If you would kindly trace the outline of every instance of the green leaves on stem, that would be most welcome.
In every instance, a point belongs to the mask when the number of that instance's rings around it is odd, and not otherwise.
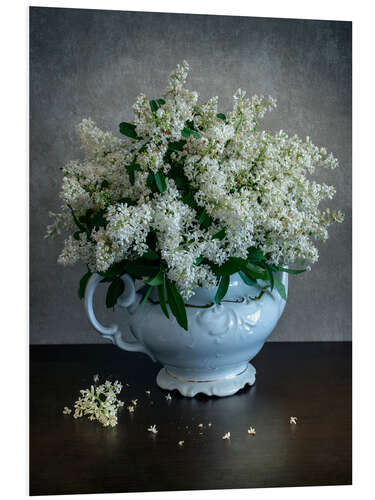
[[[228,290],[230,280],[230,276],[228,275],[224,275],[222,276],[221,276],[219,284],[216,295],[215,296],[215,302],[216,304],[220,303],[226,294]]]
[[[116,277],[111,283],[108,288],[106,298],[106,304],[107,308],[113,308],[116,304],[118,299],[122,294],[124,291],[124,284],[121,278],[120,277]]]
[[[200,134],[195,130],[192,129],[188,127],[184,127],[184,128],[181,133],[182,137],[188,138],[191,135],[196,138],[198,139],[200,138]]]
[[[181,296],[174,283],[167,278],[165,280],[167,296],[169,305],[172,313],[176,318],[179,325],[186,330],[188,329],[188,324],[186,312],[185,305]]]
[[[92,275],[92,272],[89,270],[81,279],[79,284],[78,295],[80,299],[83,299],[85,295],[85,291],[87,284],[88,281]]]
[[[120,133],[130,138],[140,140],[138,139],[142,139],[136,134],[136,125],[126,122],[120,122],[119,127]]]
[[[160,193],[163,193],[166,189],[167,187],[165,178],[164,173],[160,170],[154,173],[154,175],[156,185]]]

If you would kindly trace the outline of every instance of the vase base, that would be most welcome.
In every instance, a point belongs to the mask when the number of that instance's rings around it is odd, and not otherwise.
[[[220,397],[233,395],[241,389],[247,384],[252,385],[254,384],[256,371],[252,364],[248,363],[247,368],[240,373],[217,379],[200,381],[198,380],[188,380],[170,373],[164,366],[159,372],[156,380],[159,387],[166,390],[178,390],[183,396],[190,397],[194,397],[196,394],[201,393],[211,396],[218,396]]]

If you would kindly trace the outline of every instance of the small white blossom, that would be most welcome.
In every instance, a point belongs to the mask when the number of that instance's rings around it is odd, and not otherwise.
[[[99,381],[99,375],[97,374],[93,376],[93,380],[95,384],[96,383]]]
[[[130,413],[134,413],[134,406],[128,406],[127,408],[129,412]]]
[[[63,410],[63,414],[65,414],[69,415],[72,411],[71,409],[65,406]]]
[[[184,445],[184,441],[182,440],[178,442],[178,444],[180,447]]]
[[[90,389],[84,389],[80,390],[81,396],[74,404],[75,411],[73,415],[75,419],[83,417],[85,414],[92,421],[96,420],[106,427],[117,425],[117,417],[118,409],[123,406],[123,402],[118,399],[117,396],[120,392],[122,388],[122,384],[117,381],[113,383],[107,380],[103,384],[96,386],[91,385]]]
[[[290,424],[297,424],[297,422],[298,418],[294,416],[291,416],[290,419]]]
[[[150,396],[151,392],[148,390],[145,391],[146,395]]]
[[[166,277],[173,282],[186,300],[193,296],[198,287],[217,287],[217,280],[211,265],[222,266],[230,257],[246,258],[249,248],[256,247],[266,256],[269,264],[283,266],[306,261],[312,264],[320,258],[316,240],[326,241],[331,223],[344,221],[342,212],[321,208],[321,202],[332,199],[335,193],[335,187],[315,182],[312,176],[318,167],[333,169],[338,165],[337,159],[324,148],[314,145],[308,137],[304,140],[295,135],[290,136],[282,130],[276,133],[259,129],[259,121],[277,105],[273,97],[249,96],[240,88],[234,93],[232,109],[225,115],[218,113],[218,97],[199,103],[197,92],[185,88],[189,65],[185,60],[170,75],[161,99],[152,108],[146,94],[139,94],[133,106],[136,138],[117,138],[112,133],[100,130],[90,119],[85,119],[76,127],[85,157],[82,161],[70,161],[64,168],[60,197],[63,203],[61,213],[50,213],[54,220],[47,228],[47,236],[53,237],[66,232],[65,243],[58,260],[63,266],[83,261],[92,272],[104,272],[117,263],[142,258],[147,251],[151,234],[158,257],[166,263]],[[213,237],[224,230],[225,234],[222,238]]]
[[[228,432],[221,438],[224,440],[229,440],[231,435],[231,434],[232,433]]]
[[[156,425],[151,425],[147,430],[152,433],[155,434],[159,433],[158,432],[157,427],[156,429]]]
[[[251,427],[248,429],[248,434],[253,435],[257,434],[256,433],[256,432],[255,428]]]
[[[167,401],[170,401],[172,398],[169,392],[165,397]]]

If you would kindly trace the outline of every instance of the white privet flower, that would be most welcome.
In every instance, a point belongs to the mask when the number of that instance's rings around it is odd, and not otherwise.
[[[114,383],[107,381],[100,385],[91,386],[89,389],[84,389],[80,390],[81,395],[74,405],[75,411],[73,415],[75,419],[87,416],[92,421],[96,420],[101,423],[104,427],[117,425],[118,420],[117,419],[118,409],[125,404],[117,398],[122,389],[122,385],[117,379]]]
[[[231,435],[230,431],[229,433],[228,431],[227,434],[226,432],[222,438],[224,440],[229,440]]]
[[[153,434],[155,434],[155,436],[158,432],[157,427],[156,429],[156,425],[151,425],[147,430]]]
[[[249,96],[241,88],[234,93],[232,109],[225,114],[218,113],[218,97],[213,97],[200,104],[197,92],[185,88],[189,67],[185,61],[170,74],[167,86],[155,108],[144,94],[139,94],[133,106],[136,138],[116,137],[110,132],[102,131],[89,119],[83,120],[77,128],[85,158],[81,161],[70,161],[64,168],[60,197],[64,203],[60,213],[51,214],[55,221],[47,227],[47,236],[53,237],[65,232],[65,244],[58,261],[65,265],[83,261],[92,272],[106,272],[111,266],[124,260],[133,261],[146,255],[151,240],[156,252],[166,265],[165,273],[187,301],[198,287],[212,287],[217,285],[217,279],[207,262],[221,266],[231,257],[246,258],[249,247],[256,247],[266,256],[269,264],[286,266],[304,260],[310,265],[319,259],[317,240],[326,241],[330,224],[343,221],[343,212],[320,208],[321,202],[333,199],[335,187],[315,182],[312,177],[318,167],[336,169],[338,160],[324,148],[314,145],[308,136],[303,140],[282,130],[275,133],[259,129],[259,122],[267,112],[277,107],[273,97]],[[226,234],[220,239],[215,239],[214,235],[223,230]],[[206,216],[209,224],[201,224]]]

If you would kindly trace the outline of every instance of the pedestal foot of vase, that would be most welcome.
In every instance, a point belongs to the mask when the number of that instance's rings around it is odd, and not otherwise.
[[[254,367],[249,363],[245,369],[240,372],[236,371],[223,377],[213,378],[208,380],[188,379],[180,376],[163,367],[159,372],[156,380],[159,387],[171,391],[176,389],[184,396],[193,398],[196,394],[201,393],[211,396],[220,396],[220,397],[233,395],[241,389],[247,384],[252,385],[255,383],[255,377],[256,371]]]

